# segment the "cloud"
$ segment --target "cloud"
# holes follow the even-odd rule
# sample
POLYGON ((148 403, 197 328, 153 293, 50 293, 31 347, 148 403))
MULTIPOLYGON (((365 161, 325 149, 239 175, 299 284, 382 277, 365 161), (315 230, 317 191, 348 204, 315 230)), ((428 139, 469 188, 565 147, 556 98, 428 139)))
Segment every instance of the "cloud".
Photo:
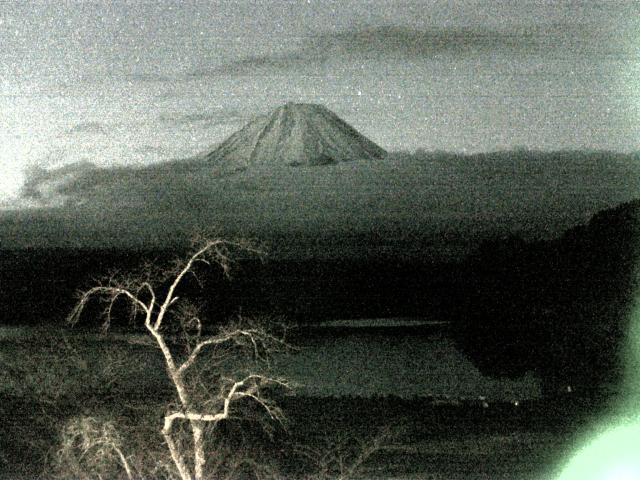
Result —
POLYGON ((305 69, 317 65, 323 65, 330 57, 329 52, 323 52, 311 46, 299 50, 281 54, 256 56, 250 56, 209 69, 198 70, 190 73, 189 76, 194 77, 237 76, 272 73, 273 72, 305 69))
POLYGON ((25 181, 20 191, 20 198, 22 205, 34 207, 44 207, 59 206, 65 203, 66 198, 63 193, 67 185, 74 182, 77 178, 90 172, 94 172, 97 168, 94 164, 87 162, 79 162, 64 166, 58 169, 48 170, 37 166, 27 169, 25 173, 25 181))
POLYGON ((563 25, 555 24, 542 27, 521 28, 516 30, 500 31, 481 28, 440 28, 420 29, 398 26, 380 26, 359 28, 313 35, 298 48, 288 52, 269 55, 251 56, 223 64, 208 70, 193 71, 190 75, 196 77, 226 75, 236 76, 274 73, 293 70, 297 71, 320 67, 332 60, 353 56, 366 59, 379 59, 390 56, 412 59, 416 58, 427 59, 442 55, 451 55, 458 56, 479 54, 485 52, 497 52, 518 53, 538 51, 543 52, 566 47, 567 40, 576 36, 583 38, 589 33, 588 29, 579 25, 563 25))
POLYGON ((170 151, 166 148, 160 146, 145 144, 140 146, 134 146, 133 149, 135 153, 145 157, 149 157, 166 158, 170 155, 170 151))
POLYGON ((224 110, 220 110, 203 112, 196 112, 184 114, 164 114, 159 117, 160 122, 172 125, 203 125, 208 127, 242 122, 248 119, 245 115, 236 110, 224 110))
POLYGON ((143 203, 152 202, 157 195, 153 192, 179 191, 183 195, 187 195, 196 177, 212 176, 211 167, 200 160, 192 159, 183 159, 142 166, 123 166, 101 167, 89 162, 79 162, 48 170, 40 167, 33 167, 26 172, 26 181, 20 193, 24 205, 46 208, 71 208, 83 204, 90 204, 111 209, 118 206, 127 205, 134 207, 143 203))
POLYGON ((175 75, 165 75, 153 72, 147 73, 124 72, 116 71, 109 71, 105 73, 86 73, 79 76, 81 82, 94 84, 96 83, 101 84, 113 82, 114 80, 135 82, 154 83, 162 83, 175 82, 179 77, 175 75))
POLYGON ((100 122, 92 121, 87 122, 82 122, 75 125, 66 131, 66 135, 85 134, 97 134, 106 135, 108 131, 107 127, 104 123, 100 122))
POLYGON ((129 73, 122 76, 125 80, 128 80, 138 82, 153 82, 162 83, 169 82, 173 82, 177 79, 171 76, 159 74, 160 73, 129 73))
POLYGON ((316 48, 360 54, 399 54, 411 57, 431 57, 437 54, 473 52, 511 48, 519 48, 531 46, 533 40, 529 37, 487 30, 473 29, 455 29, 447 28, 439 29, 419 30, 403 27, 386 26, 368 28, 352 31, 347 31, 332 35, 323 34, 315 39, 316 48))

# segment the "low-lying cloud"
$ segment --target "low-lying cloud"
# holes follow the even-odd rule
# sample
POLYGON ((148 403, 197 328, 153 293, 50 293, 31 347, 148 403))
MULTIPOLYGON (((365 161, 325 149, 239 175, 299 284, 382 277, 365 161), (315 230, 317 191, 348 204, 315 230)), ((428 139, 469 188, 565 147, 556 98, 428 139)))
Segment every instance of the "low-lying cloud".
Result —
POLYGON ((25 181, 20 191, 20 199, 24 205, 44 207, 53 206, 60 206, 65 203, 65 197, 63 193, 68 185, 72 183, 81 176, 96 171, 97 167, 93 164, 89 162, 78 162, 55 169, 50 170, 39 167, 33 167, 26 170, 25 175, 25 181))
POLYGON ((640 173, 637 156, 599 152, 559 152, 553 153, 517 151, 477 155, 459 155, 442 153, 390 154, 387 159, 376 161, 357 161, 321 167, 276 168, 268 171, 248 170, 231 174, 221 174, 214 165, 201 159, 182 160, 141 167, 102 168, 88 163, 78 163, 54 170, 33 169, 29 173, 20 201, 25 208, 0 214, 0 245, 62 244, 71 241, 78 245, 105 246, 171 242, 193 230, 214 229, 224 235, 262 237, 277 233, 319 235, 333 232, 340 237, 370 231, 372 225, 379 229, 394 228, 400 231, 442 236, 441 232, 457 232, 471 239, 495 231, 545 237, 558 235, 568 227, 586 221, 596 211, 637 197, 637 186, 634 181, 640 173))

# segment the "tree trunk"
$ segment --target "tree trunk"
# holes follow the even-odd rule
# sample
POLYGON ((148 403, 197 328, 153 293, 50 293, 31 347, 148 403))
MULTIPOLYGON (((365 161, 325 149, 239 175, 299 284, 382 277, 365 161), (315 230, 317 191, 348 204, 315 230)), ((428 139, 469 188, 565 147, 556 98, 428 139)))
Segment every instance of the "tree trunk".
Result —
POLYGON ((203 480, 204 476, 204 468, 206 461, 204 451, 204 446, 203 433, 204 422, 192 420, 191 422, 191 426, 193 434, 194 450, 194 458, 195 480, 203 480))

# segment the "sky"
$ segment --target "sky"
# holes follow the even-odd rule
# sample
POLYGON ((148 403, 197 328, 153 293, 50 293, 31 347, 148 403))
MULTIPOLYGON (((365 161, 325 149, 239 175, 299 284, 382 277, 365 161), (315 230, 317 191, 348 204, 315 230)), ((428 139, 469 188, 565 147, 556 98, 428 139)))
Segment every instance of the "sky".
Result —
POLYGON ((0 0, 0 200, 18 199, 22 185, 33 171, 90 163, 100 166, 143 165, 183 158, 210 150, 256 115, 265 113, 287 101, 322 103, 387 150, 435 150, 479 152, 521 147, 551 150, 580 148, 637 151, 640 137, 640 1, 481 1, 252 1, 240 0, 223 2, 143 1, 86 2, 0 0))

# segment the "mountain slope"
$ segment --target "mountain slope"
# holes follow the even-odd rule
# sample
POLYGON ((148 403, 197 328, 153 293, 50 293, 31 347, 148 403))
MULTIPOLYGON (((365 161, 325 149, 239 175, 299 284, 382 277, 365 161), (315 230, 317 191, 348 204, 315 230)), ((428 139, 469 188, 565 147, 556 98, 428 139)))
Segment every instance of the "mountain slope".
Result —
POLYGON ((386 151, 362 135, 324 106, 313 104, 300 104, 288 103, 266 116, 259 117, 231 136, 215 150, 206 156, 206 160, 220 166, 243 169, 255 164, 320 165, 346 161, 384 158, 386 151))

